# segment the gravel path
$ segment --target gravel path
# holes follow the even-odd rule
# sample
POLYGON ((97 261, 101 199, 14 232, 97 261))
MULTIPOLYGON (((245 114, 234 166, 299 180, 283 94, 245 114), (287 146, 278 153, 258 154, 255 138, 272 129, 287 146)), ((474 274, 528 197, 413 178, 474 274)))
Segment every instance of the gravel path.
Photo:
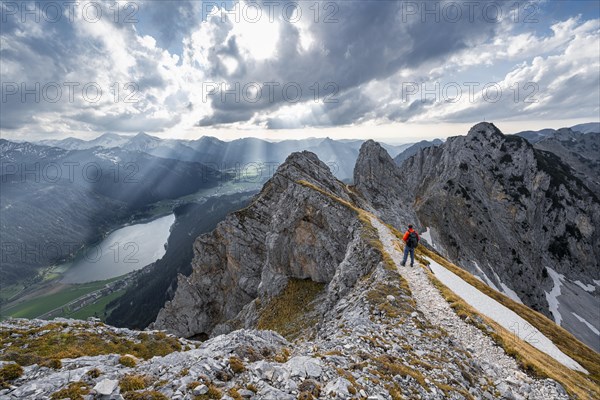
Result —
POLYGON ((491 338, 474 326, 462 320, 454 311, 431 282, 423 269, 417 263, 412 269, 408 261, 406 267, 401 266, 402 254, 394 245, 398 240, 388 227, 375 218, 371 218, 372 225, 378 230, 380 239, 386 251, 397 265, 400 275, 407 280, 418 308, 432 324, 442 327, 459 344, 473 354, 473 359, 479 363, 494 382, 502 397, 518 399, 565 399, 569 398, 561 387, 551 380, 534 380, 521 371, 514 359, 506 354, 502 348, 494 343, 491 338))

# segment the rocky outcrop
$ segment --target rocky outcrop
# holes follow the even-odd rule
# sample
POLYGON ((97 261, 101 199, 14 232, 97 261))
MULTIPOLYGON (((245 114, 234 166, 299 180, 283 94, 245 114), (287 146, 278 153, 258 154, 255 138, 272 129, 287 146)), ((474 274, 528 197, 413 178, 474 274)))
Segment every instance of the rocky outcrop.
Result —
MULTIPOLYGON (((369 200, 384 220, 402 229, 404 224, 413 221, 423 230, 427 227, 437 249, 454 262, 533 308, 559 320, 550 310, 550 303, 555 301, 551 294, 556 283, 550 271, 560 273, 569 282, 579 281, 594 288, 594 280, 600 279, 600 231, 600 204, 594 193, 554 154, 537 150, 523 138, 503 135, 493 124, 482 123, 473 127, 466 136, 449 138, 442 146, 425 148, 403 163, 403 168, 395 170, 390 158, 381 153, 385 151, 374 143, 364 145, 355 170, 356 189, 369 200)), ((594 314, 598 308, 598 290, 585 291, 573 285, 557 300, 565 310, 580 309, 587 321, 595 320, 594 314)), ((589 329, 569 313, 568 321, 563 315, 563 325, 595 348, 598 340, 585 334, 589 329)))
POLYGON ((352 261, 363 256, 360 233, 361 225, 355 211, 336 200, 351 201, 345 186, 332 175, 328 167, 311 152, 293 153, 246 208, 229 215, 212 233, 199 236, 194 245, 195 256, 192 263, 193 271, 190 276, 179 275, 177 290, 172 301, 168 302, 158 315, 155 327, 168 330, 184 337, 200 336, 226 332, 236 327, 255 324, 257 317, 255 298, 267 299, 276 295, 284 288, 290 278, 307 279, 326 284, 332 282, 325 296, 330 299, 337 298, 373 265, 365 260, 360 263, 352 261), (326 195, 310 187, 310 184, 331 195, 326 195))
POLYGON ((404 176, 385 149, 378 143, 372 140, 368 140, 361 147, 354 172, 354 187, 360 195, 358 200, 362 208, 375 210, 387 222, 395 226, 400 227, 417 220, 413 210, 411 193, 404 176))

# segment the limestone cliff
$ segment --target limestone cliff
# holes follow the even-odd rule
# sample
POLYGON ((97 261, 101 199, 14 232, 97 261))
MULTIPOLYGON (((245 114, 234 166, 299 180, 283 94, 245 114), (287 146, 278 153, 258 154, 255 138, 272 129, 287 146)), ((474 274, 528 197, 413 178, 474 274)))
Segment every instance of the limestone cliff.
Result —
POLYGON ((235 327, 255 325, 258 314, 255 299, 267 300, 281 292, 290 278, 307 279, 328 285, 324 300, 337 298, 374 264, 365 259, 361 263, 348 261, 365 256, 360 233, 362 228, 355 211, 330 197, 310 187, 312 185, 343 201, 351 202, 346 186, 334 177, 327 166, 312 153, 303 152, 290 155, 247 208, 231 214, 211 233, 200 236, 194 245, 193 273, 189 276, 179 275, 177 290, 174 297, 159 313, 154 327, 168 330, 184 337, 202 336, 229 331, 235 327))

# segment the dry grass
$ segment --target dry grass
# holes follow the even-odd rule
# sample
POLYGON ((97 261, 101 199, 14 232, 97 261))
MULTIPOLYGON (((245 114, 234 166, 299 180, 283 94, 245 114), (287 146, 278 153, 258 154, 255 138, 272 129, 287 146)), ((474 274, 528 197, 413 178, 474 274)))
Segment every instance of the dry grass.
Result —
POLYGON ((355 377, 350 372, 338 367, 336 370, 339 375, 347 380, 351 383, 351 387, 358 390, 364 389, 364 387, 358 383, 355 377))
POLYGON ((280 363, 286 363, 289 359, 291 354, 289 349, 285 347, 283 348, 282 348, 280 353, 276 354, 273 358, 274 361, 280 363))
POLYGON ((246 389, 252 391, 252 392, 257 393, 258 391, 258 389, 254 384, 250 383, 246 385, 246 389))
POLYGON ((121 356, 118 361, 119 363, 120 364, 126 367, 132 368, 136 366, 137 362, 136 361, 133 357, 126 355, 125 356, 121 356))
POLYGON ((394 382, 395 383, 388 384, 386 387, 392 399, 393 400, 404 400, 405 398, 402 394, 402 392, 398 384, 394 382))
POLYGON ((307 379, 298 385, 298 390, 300 393, 304 393, 307 398, 319 398, 321 391, 321 387, 319 383, 311 379, 307 379))
POLYGON ((416 380, 422 387, 427 387, 424 377, 421 372, 403 365, 402 362, 394 357, 387 355, 382 355, 371 359, 377 367, 377 370, 380 376, 385 379, 389 379, 394 376, 399 375, 404 377, 406 376, 410 376, 416 380))
POLYGON ((600 387, 596 384, 586 375, 570 369, 561 364, 553 358, 537 349, 528 343, 515 337, 514 333, 510 332, 491 319, 480 314, 456 294, 439 281, 431 272, 427 271, 429 277, 433 283, 440 291, 442 295, 450 304, 461 318, 469 317, 473 320, 481 319, 487 326, 492 327, 493 333, 481 327, 483 331, 491 335, 495 342, 504 348, 507 354, 514 357, 523 369, 538 377, 546 377, 559 381, 571 395, 581 399, 600 399, 600 387))
POLYGON ((60 359, 109 354, 130 354, 138 358, 148 359, 154 356, 162 356, 182 349, 177 338, 169 337, 162 333, 144 333, 140 334, 137 342, 110 332, 98 333, 89 331, 89 325, 71 326, 70 332, 63 332, 64 326, 60 324, 49 324, 43 327, 27 329, 7 329, 0 332, 0 348, 4 348, 4 353, 0 356, 1 360, 14 361, 23 366, 35 364, 56 368, 60 368, 60 359), (46 330, 50 331, 42 335, 39 333, 46 330), (16 333, 20 337, 10 337, 16 333))
POLYGON ((230 388, 228 391, 228 395, 235 400, 241 400, 243 399, 238 390, 238 388, 237 388, 233 387, 235 388, 230 388))
POLYGON ((223 392, 215 386, 212 384, 208 384, 208 391, 206 394, 200 395, 194 397, 195 400, 208 400, 213 399, 217 400, 222 398, 223 396, 223 392))
POLYGON ((22 367, 16 364, 7 364, 0 368, 0 380, 3 381, 11 381, 16 379, 22 376, 23 372, 24 372, 22 367))
POLYGON ((229 362, 231 370, 236 374, 244 372, 246 368, 243 362, 240 358, 233 356, 229 357, 229 362))
POLYGON ((353 204, 332 194, 326 190, 318 187, 311 183, 304 180, 300 180, 296 183, 308 187, 316 191, 345 206, 348 208, 353 210, 357 212, 362 211, 353 204))
POLYGON ((370 289, 366 294, 366 298, 369 303, 384 313, 388 318, 397 318, 410 313, 414 310, 414 300, 409 297, 411 292, 407 292, 402 286, 399 278, 391 275, 387 281, 377 282, 372 284, 370 289), (386 296, 391 295, 395 297, 394 301, 390 302, 386 296))
POLYGON ((88 371, 87 371, 86 375, 93 379, 95 379, 102 375, 102 373, 99 368, 94 368, 88 371))
POLYGON ((444 392, 446 398, 447 397, 451 397, 450 392, 454 392, 458 393, 468 400, 472 400, 474 399, 472 395, 464 389, 455 387, 437 382, 433 382, 435 386, 439 388, 440 390, 444 392))
POLYGON ((24 373, 23 369, 20 365, 14 364, 5 364, 0 370, 0 388, 6 387, 12 381, 20 377, 24 373))
POLYGON ((128 374, 121 378, 119 385, 121 392, 125 392, 139 390, 147 388, 152 382, 152 379, 144 375, 128 374))
POLYGON ((142 392, 128 392, 123 395, 125 400, 169 400, 169 398, 163 394, 159 392, 155 391, 144 391, 142 392))
POLYGON ((89 394, 90 390, 86 384, 82 382, 71 382, 67 387, 60 390, 52 394, 50 398, 52 400, 66 399, 77 400, 82 400, 85 398, 82 396, 89 394))
POLYGON ((292 340, 298 337, 309 328, 313 326, 317 318, 314 311, 315 307, 314 301, 324 290, 326 284, 315 282, 309 279, 305 280, 297 279, 289 279, 288 283, 282 292, 278 295, 272 298, 261 308, 257 328, 263 330, 273 330, 285 337, 292 340))

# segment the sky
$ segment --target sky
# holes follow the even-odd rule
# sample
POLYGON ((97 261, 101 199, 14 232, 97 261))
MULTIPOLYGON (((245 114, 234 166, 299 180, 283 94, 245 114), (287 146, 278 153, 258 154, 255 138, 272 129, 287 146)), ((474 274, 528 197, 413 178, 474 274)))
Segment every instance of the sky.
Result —
POLYGON ((492 121, 507 134, 529 129, 556 128, 600 120, 600 2, 591 0, 561 1, 526 0, 496 1, 281 1, 59 1, 2 1, 0 41, 0 135, 4 138, 24 140, 58 139, 71 136, 89 140, 106 132, 134 134, 142 131, 159 137, 193 139, 207 134, 226 140, 251 136, 273 140, 314 137, 377 139, 395 142, 463 134, 478 121, 492 121))

